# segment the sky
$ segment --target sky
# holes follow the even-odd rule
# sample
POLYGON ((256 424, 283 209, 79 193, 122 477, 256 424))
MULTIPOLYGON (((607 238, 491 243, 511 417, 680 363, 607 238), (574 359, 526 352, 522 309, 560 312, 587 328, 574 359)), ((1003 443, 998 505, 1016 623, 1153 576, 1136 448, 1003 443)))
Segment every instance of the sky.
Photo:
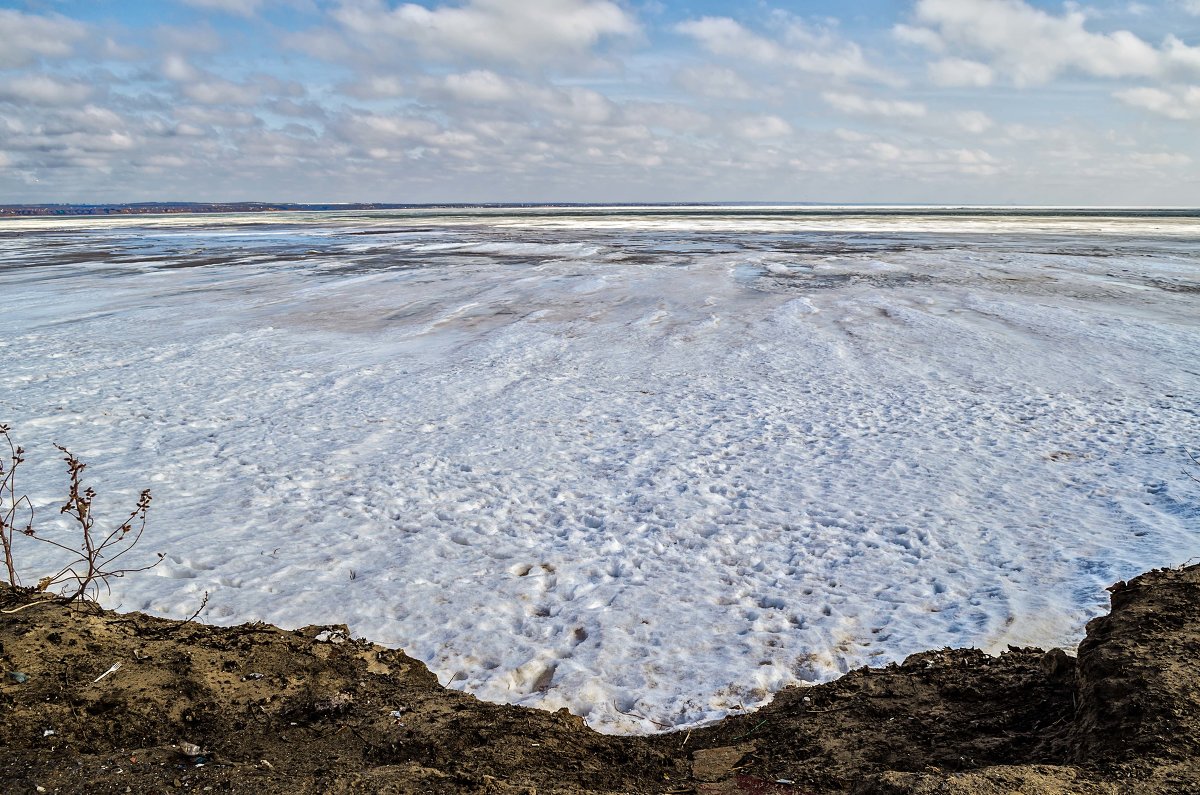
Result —
POLYGON ((254 201, 513 202, 719 201, 1200 206, 1200 0, 1045 2, 1030 0, 895 0, 764 2, 651 0, 0 0, 0 202, 254 201))

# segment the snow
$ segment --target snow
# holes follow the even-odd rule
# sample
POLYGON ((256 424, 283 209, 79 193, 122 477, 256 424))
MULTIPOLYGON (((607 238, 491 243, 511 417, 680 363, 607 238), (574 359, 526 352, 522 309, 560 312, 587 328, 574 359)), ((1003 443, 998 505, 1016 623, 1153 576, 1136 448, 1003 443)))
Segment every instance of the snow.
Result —
MULTIPOLYGON (((1200 555, 1200 488, 1185 475, 1186 450, 1200 448, 1200 220, 1194 217, 823 212, 757 208, 480 210, 0 221, 0 416, 30 453, 23 482, 45 527, 53 527, 65 477, 52 442, 64 443, 88 464, 101 512, 117 520, 145 486, 155 494, 143 552, 168 554, 158 569, 113 582, 106 605, 187 618, 208 591, 212 623, 348 624, 354 634, 406 649, 451 685, 490 700, 572 710, 605 732, 644 732, 699 724, 765 703, 777 690, 942 646, 1074 645, 1114 580, 1200 555)), ((50 551, 19 538, 29 580, 54 563, 50 551)))

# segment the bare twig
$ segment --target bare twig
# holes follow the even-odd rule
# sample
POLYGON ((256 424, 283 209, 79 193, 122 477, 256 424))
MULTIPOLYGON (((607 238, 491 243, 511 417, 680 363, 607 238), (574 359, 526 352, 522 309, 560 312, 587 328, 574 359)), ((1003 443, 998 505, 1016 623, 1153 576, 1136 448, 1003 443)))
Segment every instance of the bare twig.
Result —
POLYGON ((622 710, 613 701, 613 706, 615 710, 624 715, 642 720, 645 720, 652 723, 657 726, 665 729, 670 728, 670 725, 659 722, 645 716, 636 713, 626 712, 622 710))
MULTIPOLYGON (((1195 454, 1189 451, 1185 451, 1186 454, 1195 466, 1200 467, 1200 458, 1195 454)), ((1200 477, 1192 473, 1185 470, 1184 474, 1194 481, 1200 484, 1200 477)))
POLYGON ((207 606, 209 598, 209 592, 205 590, 201 603, 196 611, 187 619, 180 624, 176 629, 177 629, 195 620, 207 606))

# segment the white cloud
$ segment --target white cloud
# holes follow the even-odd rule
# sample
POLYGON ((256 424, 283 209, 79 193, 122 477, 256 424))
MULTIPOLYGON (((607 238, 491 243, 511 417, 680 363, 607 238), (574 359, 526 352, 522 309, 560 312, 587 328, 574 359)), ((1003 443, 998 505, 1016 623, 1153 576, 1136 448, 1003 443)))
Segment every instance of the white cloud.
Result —
POLYGON ((954 114, 953 117, 958 126, 965 131, 974 134, 980 134, 992 128, 995 123, 991 117, 980 111, 962 111, 954 114))
POLYGON ((182 0, 185 4, 205 10, 213 10, 248 17, 253 16, 263 4, 263 0, 182 0))
POLYGON ((871 136, 859 131, 840 128, 834 131, 835 136, 840 140, 853 143, 863 142, 871 140, 871 136))
POLYGON ((196 69, 183 57, 177 54, 170 54, 163 60, 162 73, 167 79, 178 82, 184 82, 199 79, 200 72, 196 69))
POLYGON ((243 82, 235 82, 227 80, 196 67, 179 54, 168 54, 163 61, 160 71, 165 78, 177 84, 182 95, 191 101, 207 105, 234 105, 249 106, 258 104, 269 96, 303 96, 305 91, 302 85, 293 81, 282 81, 267 75, 255 75, 243 82))
POLYGON ((0 68, 10 68, 28 65, 40 57, 53 58, 69 57, 74 51, 74 44, 86 36, 87 28, 84 24, 61 16, 41 16, 0 8, 0 68))
POLYGON ((1179 153, 1155 152, 1151 153, 1137 152, 1130 156, 1132 160, 1144 166, 1156 168, 1165 168, 1180 167, 1189 165, 1193 162, 1192 157, 1179 153))
POLYGON ((1200 0, 1178 0, 1178 5, 1186 12, 1193 15, 1200 15, 1200 0))
POLYGON ((261 120, 255 115, 246 111, 235 111, 203 106, 187 106, 176 110, 175 115, 178 120, 189 127, 202 126, 225 128, 234 128, 253 127, 261 124, 261 120))
POLYGON ((62 114, 62 119, 71 129, 95 133, 112 131, 124 127, 124 121, 121 116, 109 109, 87 104, 84 108, 66 110, 62 114))
POLYGON ((515 99, 521 94, 526 93, 523 87, 515 81, 503 77, 489 70, 476 70, 462 74, 451 74, 444 79, 444 87, 449 94, 458 100, 476 102, 506 102, 515 99))
POLYGON ((353 40, 379 43, 383 40, 411 42, 429 57, 444 59, 449 55, 527 65, 582 58, 605 37, 627 37, 637 33, 639 28, 633 16, 611 0, 471 0, 459 6, 442 5, 432 8, 408 2, 391 9, 383 0, 343 0, 332 16, 353 40))
POLYGON ((188 84, 182 86, 182 92, 188 99, 202 104, 213 105, 230 104, 247 106, 256 104, 262 96, 255 87, 238 84, 223 80, 207 80, 188 84))
POLYGON ((676 27, 677 31, 693 39, 711 54, 747 60, 764 65, 792 69, 806 73, 849 79, 858 78, 887 83, 899 83, 897 78, 869 64, 860 47, 855 43, 842 41, 828 35, 822 36, 814 35, 798 23, 791 23, 784 31, 785 44, 754 33, 732 19, 725 17, 705 17, 681 23, 676 27))
POLYGON ((948 172, 976 176, 990 176, 1000 173, 1002 169, 996 158, 985 150, 964 148, 935 150, 904 147, 887 142, 876 141, 869 144, 864 151, 872 159, 895 167, 899 172, 926 173, 944 173, 948 172))
POLYGON ((367 113, 353 113, 342 118, 335 124, 335 130, 342 139, 369 150, 374 150, 372 157, 379 159, 388 156, 388 152, 393 148, 410 146, 438 133, 440 129, 437 125, 425 119, 398 115, 387 115, 367 113))
POLYGON ((1140 87, 1115 92, 1114 97, 1131 106, 1142 108, 1172 119, 1185 120, 1200 118, 1200 86, 1187 86, 1166 90, 1148 87, 1140 87))
POLYGON ((937 85, 947 87, 986 87, 993 82, 993 70, 985 64, 963 58, 944 58, 928 64, 928 70, 931 80, 937 85))
POLYGON ((458 103, 502 105, 507 104, 516 105, 527 111, 547 113, 556 119, 588 124, 599 124, 607 122, 615 116, 617 108, 613 102, 599 92, 578 86, 565 86, 541 85, 501 75, 489 70, 473 70, 469 72, 447 75, 441 78, 428 78, 422 82, 425 90, 436 98, 458 103))
POLYGON ((27 75, 0 83, 0 102, 7 102, 34 105, 74 105, 85 101, 93 91, 91 87, 81 83, 61 81, 45 75, 27 75))
POLYGON ((731 126, 735 135, 748 140, 757 141, 780 138, 791 134, 792 128, 790 124, 780 117, 772 115, 757 115, 743 117, 735 120, 731 126))
POLYGON ((822 93, 822 99, 833 108, 846 114, 892 118, 917 118, 926 115, 927 109, 923 104, 914 102, 872 99, 855 94, 828 91, 822 93))
POLYGON ((343 87, 346 92, 359 99, 379 99, 401 97, 409 93, 408 86, 403 78, 393 75, 375 75, 361 77, 343 87))
POLYGON ((896 24, 892 31, 894 37, 901 42, 922 47, 936 53, 944 52, 946 45, 941 36, 935 31, 927 28, 912 26, 905 24, 896 24))
POLYGON ((751 84, 732 69, 717 66, 708 65, 683 68, 676 74, 676 82, 683 88, 693 94, 710 98, 746 100, 756 97, 759 92, 751 84))
POLYGON ((622 114, 631 123, 653 128, 659 128, 682 133, 700 133, 712 127, 712 120, 709 116, 690 107, 678 103, 636 102, 625 107, 622 114))
POLYGON ((1020 0, 918 0, 914 18, 925 27, 899 26, 893 30, 898 38, 939 51, 953 50, 989 60, 989 66, 1011 77, 1019 85, 1044 83, 1064 72, 1071 71, 1094 77, 1108 78, 1165 76, 1177 73, 1200 73, 1200 48, 1190 47, 1171 35, 1158 48, 1126 30, 1097 34, 1086 29, 1088 14, 1070 5, 1062 16, 1051 15, 1020 0))

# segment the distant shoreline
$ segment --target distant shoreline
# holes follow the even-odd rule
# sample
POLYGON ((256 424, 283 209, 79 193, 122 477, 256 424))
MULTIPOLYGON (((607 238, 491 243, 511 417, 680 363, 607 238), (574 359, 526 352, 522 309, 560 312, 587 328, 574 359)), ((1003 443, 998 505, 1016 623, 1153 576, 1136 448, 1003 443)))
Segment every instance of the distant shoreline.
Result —
POLYGON ((695 211, 744 210, 764 212, 799 212, 816 215, 836 214, 925 215, 979 215, 1152 217, 1200 218, 1200 207, 1109 207, 997 205, 869 204, 837 204, 814 202, 639 202, 613 203, 547 202, 415 203, 344 203, 200 202, 140 202, 99 204, 54 203, 0 205, 0 218, 138 215, 239 214, 260 213, 413 210, 507 210, 554 209, 588 211, 635 210, 695 211))

